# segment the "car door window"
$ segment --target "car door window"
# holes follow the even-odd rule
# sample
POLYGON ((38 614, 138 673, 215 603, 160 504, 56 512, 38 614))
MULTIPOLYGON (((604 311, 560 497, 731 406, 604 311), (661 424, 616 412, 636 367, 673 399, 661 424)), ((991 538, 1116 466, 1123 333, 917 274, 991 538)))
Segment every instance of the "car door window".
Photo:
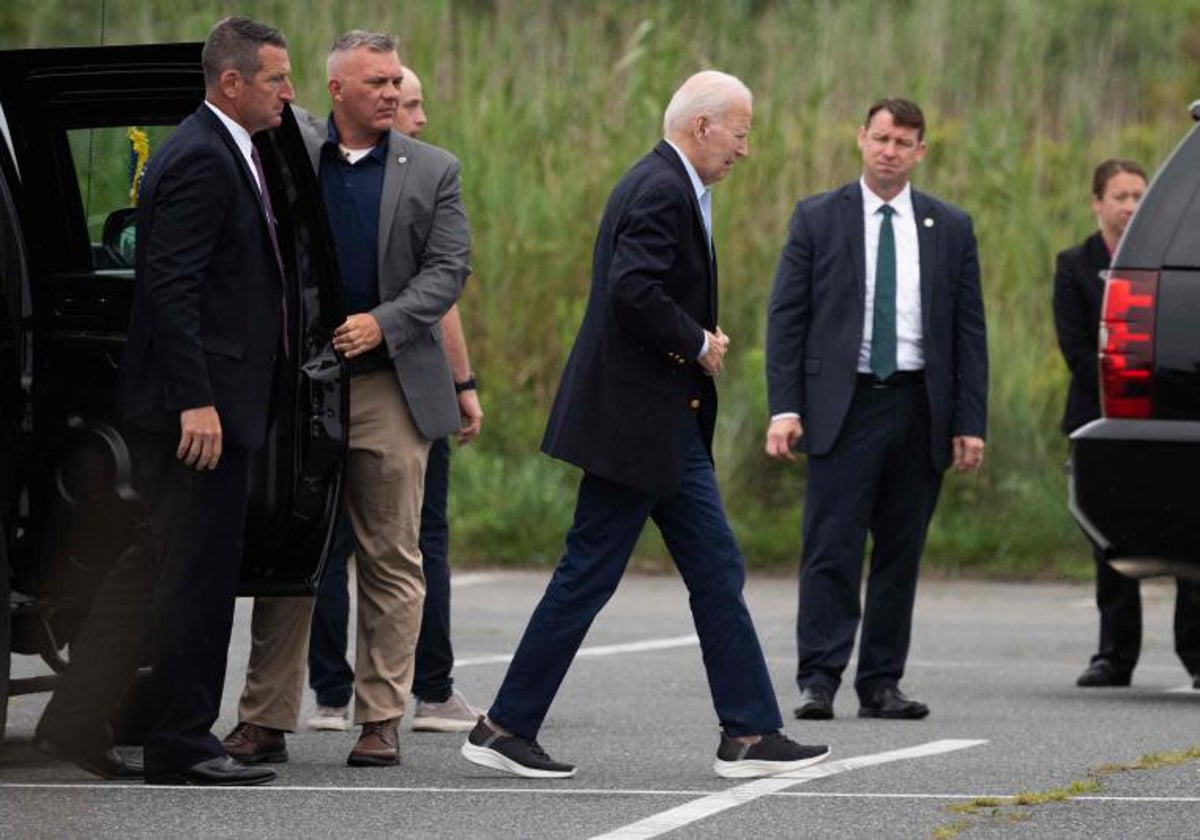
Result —
POLYGON ((91 269, 132 269, 134 262, 135 228, 134 220, 138 186, 148 157, 173 132, 174 126, 134 126, 130 125, 69 130, 68 140, 85 214, 90 245, 91 269))

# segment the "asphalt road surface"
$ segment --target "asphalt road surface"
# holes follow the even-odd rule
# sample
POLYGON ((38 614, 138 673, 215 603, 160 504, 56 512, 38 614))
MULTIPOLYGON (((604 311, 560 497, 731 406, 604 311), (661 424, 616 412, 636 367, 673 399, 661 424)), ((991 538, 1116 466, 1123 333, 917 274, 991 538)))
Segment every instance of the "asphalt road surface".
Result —
MULTIPOLYGON (((395 768, 348 768, 344 762, 355 734, 301 731, 289 737, 290 760, 273 786, 241 789, 160 788, 105 782, 38 754, 29 744, 45 695, 11 700, 8 734, 0 751, 0 837, 188 837, 643 838, 647 837, 776 838, 1200 837, 1200 760, 1122 771, 1146 755, 1176 753, 1200 745, 1200 698, 1172 651, 1173 585, 1144 582, 1145 642, 1132 688, 1080 690, 1073 685, 1095 643, 1097 621, 1090 586, 925 581, 920 590, 906 690, 931 705, 931 717, 917 722, 859 719, 851 685, 838 693, 832 722, 793 720, 795 584, 792 578, 755 577, 746 594, 772 669, 788 735, 808 743, 829 743, 834 753, 827 762, 791 776, 739 782, 719 779, 710 769, 719 736, 680 579, 630 575, 593 627, 539 737, 552 756, 579 764, 577 777, 561 781, 524 781, 471 765, 458 755, 463 736, 401 731, 402 766, 395 768), (1028 805, 1005 804, 1021 792, 1060 795, 1101 767, 1109 769, 1072 799, 1028 805), (953 813, 984 796, 1000 802, 953 813)), ((457 577, 453 598, 457 685, 475 705, 487 706, 548 574, 474 571, 457 577)), ((248 644, 248 602, 240 603, 219 734, 232 729, 248 644)), ((42 672, 36 660, 15 656, 17 674, 42 672)), ((300 726, 313 707, 308 695, 300 726)))

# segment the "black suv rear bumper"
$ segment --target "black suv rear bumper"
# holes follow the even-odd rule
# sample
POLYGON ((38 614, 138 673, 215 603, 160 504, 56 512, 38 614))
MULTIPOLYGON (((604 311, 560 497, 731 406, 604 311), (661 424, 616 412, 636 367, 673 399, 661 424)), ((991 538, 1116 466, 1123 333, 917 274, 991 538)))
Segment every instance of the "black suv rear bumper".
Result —
POLYGON ((1191 421, 1099 419, 1070 435, 1074 445, 1069 478, 1069 508, 1079 526, 1103 551, 1117 569, 1134 577, 1167 574, 1200 579, 1200 422, 1191 421))

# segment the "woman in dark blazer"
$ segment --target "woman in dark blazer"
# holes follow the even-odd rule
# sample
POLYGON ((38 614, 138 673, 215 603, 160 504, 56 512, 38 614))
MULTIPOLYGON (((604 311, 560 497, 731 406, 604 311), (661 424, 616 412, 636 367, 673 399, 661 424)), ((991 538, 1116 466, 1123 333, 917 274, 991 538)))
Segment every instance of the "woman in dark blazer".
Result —
MULTIPOLYGON (((1101 272, 1107 269, 1118 243, 1147 185, 1145 171, 1132 160, 1108 159, 1094 170, 1091 203, 1099 228, 1082 243, 1058 254, 1054 285, 1053 305, 1058 343, 1072 375, 1061 429, 1066 435, 1100 416, 1098 365, 1098 336, 1104 288, 1101 272)), ((1096 600, 1100 615, 1100 647, 1076 683, 1081 687, 1128 686, 1139 655, 1142 630, 1141 604, 1138 580, 1123 576, 1108 565, 1100 551, 1094 548, 1097 572, 1096 600)), ((1177 654, 1200 688, 1200 585, 1179 579, 1175 615, 1175 644, 1177 654)))

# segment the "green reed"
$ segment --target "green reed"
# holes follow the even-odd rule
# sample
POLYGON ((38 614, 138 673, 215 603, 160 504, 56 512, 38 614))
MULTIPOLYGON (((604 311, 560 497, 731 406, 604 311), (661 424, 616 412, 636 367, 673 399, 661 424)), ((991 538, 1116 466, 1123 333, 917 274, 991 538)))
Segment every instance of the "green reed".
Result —
MULTIPOLYGON (((798 554, 803 467, 769 464, 761 452, 766 419, 763 349, 766 299, 794 200, 856 177, 860 166, 853 136, 868 103, 882 95, 909 96, 927 109, 930 150, 914 181, 973 214, 979 239, 992 359, 990 432, 986 468, 978 477, 948 477, 929 543, 928 562, 949 574, 1042 575, 1086 573, 1091 561, 1065 510, 1064 443, 1057 427, 1068 377, 1055 343, 1049 304, 1054 254, 1090 232, 1087 189, 1091 166, 1108 155, 1134 156, 1153 170, 1190 126, 1184 106, 1200 92, 1200 0, 907 0, 722 0, 649 2, 514 0, 434 0, 398 4, 345 0, 226 2, 209 0, 11 0, 0 14, 0 48, 92 44, 105 43, 200 39, 220 14, 247 13, 280 26, 288 34, 300 102, 324 108, 323 58, 334 34, 356 26, 397 32, 404 59, 422 74, 431 122, 426 139, 453 150, 463 161, 464 193, 474 232, 474 271, 462 305, 487 416, 483 436, 456 459, 452 506, 455 558, 517 563, 554 561, 569 523, 576 473, 537 454, 544 419, 586 300, 594 228, 614 180, 659 137, 662 106, 678 83, 697 68, 720 67, 741 76, 756 93, 752 157, 715 191, 716 240, 721 266, 721 325, 734 341, 723 379, 716 454, 726 501, 748 558, 755 566, 788 563, 798 554)), ((641 549, 653 558, 663 550, 650 538, 641 549)))

